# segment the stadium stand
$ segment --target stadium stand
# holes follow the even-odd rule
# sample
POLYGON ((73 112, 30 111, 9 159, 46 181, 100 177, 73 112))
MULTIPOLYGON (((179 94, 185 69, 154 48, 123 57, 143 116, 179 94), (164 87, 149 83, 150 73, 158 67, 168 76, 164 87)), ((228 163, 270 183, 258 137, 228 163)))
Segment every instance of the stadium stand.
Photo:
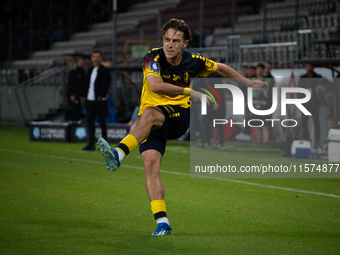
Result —
MULTIPOLYGON (((105 44, 105 40, 112 39, 113 29, 112 21, 94 24, 88 32, 79 32, 72 35, 70 41, 57 42, 52 44, 50 50, 38 51, 34 52, 28 60, 20 60, 12 62, 12 67, 20 67, 41 66, 52 66, 56 61, 63 64, 70 54, 74 54, 78 52, 88 51, 96 46, 99 41, 104 40, 104 46, 105 44)), ((155 16, 159 12, 168 7, 178 4, 181 0, 154 0, 156 1, 142 2, 135 4, 130 7, 128 12, 117 14, 117 33, 120 33, 125 30, 136 26, 144 19, 155 16)))
MULTIPOLYGON (((256 1, 242 0, 236 0, 234 35, 240 35, 239 45, 248 45, 266 42, 274 43, 297 42, 303 45, 303 35, 298 33, 299 30, 312 29, 308 40, 315 38, 319 40, 328 39, 335 33, 339 32, 339 22, 340 4, 338 0, 303 0, 299 1, 297 25, 295 22, 296 0, 274 1, 267 1, 266 12, 266 38, 263 38, 263 10, 256 1)), ((186 20, 193 30, 194 38, 193 47, 198 47, 200 1, 194 0, 178 0, 174 1, 168 0, 140 0, 128 8, 127 12, 117 14, 117 33, 116 63, 124 63, 124 44, 130 40, 155 40, 160 39, 159 30, 159 25, 174 17, 186 20)), ((12 67, 49 66, 57 64, 65 65, 65 61, 69 55, 79 52, 90 54, 94 48, 102 51, 106 59, 110 59, 112 54, 112 21, 93 24, 89 32, 80 32, 74 33, 69 41, 54 42, 48 50, 34 52, 28 60, 13 61, 12 67)), ((231 22, 231 10, 232 0, 211 0, 204 2, 204 32, 210 27, 214 27, 215 42, 213 46, 229 46, 230 42, 229 37, 232 33, 231 22)), ((284 61, 288 58, 291 64, 296 52, 296 46, 292 44, 286 48, 278 46, 275 50, 275 58, 277 63, 284 61)), ((264 53, 263 58, 273 59, 271 49, 255 49, 244 51, 244 58, 250 58, 254 61, 260 61, 259 52, 264 53)), ((325 47, 317 44, 315 48, 319 55, 325 55, 325 47)), ((128 47, 129 63, 136 60, 131 56, 131 47, 128 47)), ((337 52, 339 47, 329 46, 333 52, 337 52)), ((158 46, 154 42, 151 47, 158 46)))
MULTIPOLYGON (((194 40, 199 35, 199 1, 193 0, 187 0, 180 3, 181 4, 168 8, 161 12, 156 16, 151 18, 147 18, 134 28, 125 30, 119 35, 117 43, 117 63, 122 63, 124 58, 123 53, 124 47, 124 43, 129 40, 153 40, 160 39, 159 33, 157 25, 158 19, 160 19, 160 24, 164 24, 168 19, 175 18, 184 19, 192 28, 194 35, 194 40)), ((230 26, 231 14, 231 0, 213 0, 209 1, 205 1, 204 6, 204 32, 210 27, 221 27, 230 26)), ((253 13, 252 5, 242 5, 247 1, 239 0, 236 10, 236 15, 244 15, 253 13)), ((108 40, 99 41, 97 48, 103 51, 108 57, 111 55, 112 47, 112 42, 109 38, 108 40)), ((135 60, 130 57, 131 62, 135 60)), ((198 43, 196 39, 196 48, 198 43)), ((129 53, 131 52, 131 48, 129 48, 129 53)), ((157 47, 157 44, 153 45, 157 47)))
MULTIPOLYGON (((196 50, 209 57, 221 62, 225 62, 235 69, 239 69, 242 62, 254 62, 271 60, 275 68, 291 67, 305 63, 294 60, 306 60, 313 59, 314 63, 330 63, 334 66, 340 64, 339 59, 340 33, 339 28, 340 0, 299 0, 297 25, 295 21, 296 0, 267 0, 266 11, 266 38, 262 37, 263 31, 263 15, 264 11, 257 1, 249 0, 236 0, 235 12, 234 35, 231 27, 232 5, 232 0, 205 0, 203 14, 203 37, 209 28, 213 27, 214 43, 211 48, 201 48, 196 50), (269 43, 264 44, 264 39, 269 43)), ((67 64, 66 60, 71 56, 78 54, 90 55, 93 50, 97 49, 102 51, 105 59, 110 60, 112 55, 112 45, 113 21, 108 21, 112 16, 112 11, 107 11, 107 5, 112 0, 98 0, 99 6, 94 6, 90 22, 86 14, 89 6, 81 5, 82 15, 74 13, 74 22, 68 23, 67 15, 54 17, 55 22, 63 27, 71 24, 71 29, 50 39, 51 45, 44 44, 41 35, 47 31, 41 24, 41 20, 48 20, 48 13, 43 13, 40 6, 32 13, 40 18, 34 17, 33 21, 38 21, 38 27, 32 30, 41 32, 34 34, 33 51, 29 59, 13 61, 11 68, 1 70, 0 81, 7 86, 20 85, 16 89, 15 95, 22 104, 22 114, 24 119, 34 119, 41 114, 47 115, 35 106, 34 102, 28 102, 24 96, 26 90, 33 90, 32 83, 45 86, 59 80, 60 94, 64 91, 67 64), (31 105, 32 113, 24 112, 26 108, 25 104, 31 105), (26 75, 27 83, 22 83, 22 74, 26 75), (45 77, 52 70, 54 74, 45 77), (55 71, 52 67, 58 67, 55 71)), ((140 41, 150 40, 148 47, 157 47, 161 45, 159 27, 171 18, 183 19, 191 26, 194 36, 194 43, 191 48, 199 46, 200 20, 200 0, 127 0, 118 2, 121 11, 117 16, 117 30, 116 63, 127 63, 140 68, 140 57, 133 56, 132 51, 142 45, 140 41)), ((19 18, 14 25, 13 50, 16 54, 12 59, 20 59, 24 52, 18 45, 22 44, 27 51, 27 28, 23 24, 27 23, 27 16, 23 15, 23 10, 28 9, 26 1, 20 0, 18 5, 21 10, 15 18, 19 18), (22 33, 22 38, 17 35, 22 33)), ((129 78, 134 85, 126 88, 138 91, 141 75, 130 68, 129 78)), ((55 7, 55 11, 66 14, 68 1, 60 0, 55 7)), ((58 108, 58 104, 48 106, 48 101, 43 109, 58 108)), ((0 23, 0 35, 4 33, 4 26, 0 23)), ((131 100, 135 101, 139 98, 129 97, 126 101, 131 100)), ((79 4, 80 0, 73 0, 73 4, 79 4)), ((63 97, 58 101, 66 101, 63 97)), ((1 54, 2 59, 7 55, 1 54)), ((38 4, 44 0, 37 0, 38 4)))

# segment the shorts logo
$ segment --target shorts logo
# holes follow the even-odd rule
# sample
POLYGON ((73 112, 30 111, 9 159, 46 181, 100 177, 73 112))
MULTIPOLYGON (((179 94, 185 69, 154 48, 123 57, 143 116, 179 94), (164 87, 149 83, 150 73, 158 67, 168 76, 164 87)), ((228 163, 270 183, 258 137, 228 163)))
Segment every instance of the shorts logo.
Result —
POLYGON ((150 62, 150 65, 151 71, 158 73, 160 73, 159 68, 159 64, 154 62, 150 62))

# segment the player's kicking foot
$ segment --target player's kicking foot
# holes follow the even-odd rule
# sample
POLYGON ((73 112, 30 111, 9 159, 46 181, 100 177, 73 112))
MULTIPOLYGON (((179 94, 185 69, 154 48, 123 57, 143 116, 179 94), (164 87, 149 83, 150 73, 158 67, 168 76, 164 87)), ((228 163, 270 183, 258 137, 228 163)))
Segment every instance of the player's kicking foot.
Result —
POLYGON ((172 229, 170 225, 166 223, 161 223, 159 224, 158 225, 156 231, 151 235, 153 236, 157 236, 172 235, 173 233, 172 229))
POLYGON ((114 171, 120 166, 120 163, 118 153, 116 150, 116 149, 111 148, 107 142, 104 138, 100 137, 97 142, 98 148, 103 156, 106 162, 106 164, 107 170, 114 171))

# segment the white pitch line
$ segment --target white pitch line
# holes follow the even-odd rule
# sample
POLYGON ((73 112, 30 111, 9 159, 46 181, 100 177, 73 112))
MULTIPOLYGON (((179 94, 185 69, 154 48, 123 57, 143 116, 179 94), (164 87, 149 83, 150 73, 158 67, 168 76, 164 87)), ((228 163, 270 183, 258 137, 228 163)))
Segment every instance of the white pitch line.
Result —
MULTIPOLYGON (((201 177, 199 178, 215 179, 213 180, 225 181, 235 183, 248 185, 265 188, 281 190, 293 192, 303 193, 316 195, 336 198, 340 198, 340 196, 338 195, 318 192, 302 190, 295 189, 276 186, 249 182, 239 180, 231 179, 225 179, 210 177, 201 177)), ((15 153, 33 156, 40 157, 47 157, 57 159, 66 160, 70 160, 84 163, 88 163, 100 165, 104 164, 101 162, 72 158, 57 156, 51 155, 47 155, 36 153, 32 153, 23 151, 3 149, 0 148, 0 151, 5 152, 15 153)), ((161 170, 162 173, 172 174, 177 175, 186 176, 190 177, 190 174, 186 173, 176 172, 164 170, 161 170)), ((131 168, 133 169, 144 170, 144 168, 142 167, 127 165, 122 165, 121 167, 131 168)))

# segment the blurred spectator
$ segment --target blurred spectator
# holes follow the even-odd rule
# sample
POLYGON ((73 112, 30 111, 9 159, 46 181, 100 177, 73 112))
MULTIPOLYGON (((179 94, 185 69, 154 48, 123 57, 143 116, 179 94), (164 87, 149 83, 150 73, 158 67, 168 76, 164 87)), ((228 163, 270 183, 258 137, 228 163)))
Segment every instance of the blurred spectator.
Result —
POLYGON ((254 64, 251 64, 248 68, 248 78, 253 79, 251 78, 256 78, 256 66, 255 68, 254 64))
MULTIPOLYGON (((264 76, 265 65, 261 63, 259 63, 256 67, 256 78, 262 80, 266 81, 269 85, 268 90, 264 89, 256 91, 253 91, 253 105, 255 109, 260 110, 266 110, 271 108, 272 104, 272 92, 273 84, 272 79, 269 78, 265 79, 264 76)), ((259 143, 267 144, 269 142, 270 134, 269 123, 264 120, 269 119, 271 119, 271 115, 252 115, 253 118, 262 120, 264 124, 262 127, 254 127, 255 131, 256 141, 259 143)))
MULTIPOLYGON (((314 72, 314 65, 310 64, 305 64, 306 73, 300 77, 299 83, 299 87, 307 89, 311 92, 311 99, 306 103, 304 105, 306 108, 312 115, 314 126, 314 143, 313 147, 318 147, 320 140, 320 131, 319 114, 320 104, 315 90, 319 80, 318 78, 322 78, 322 76, 314 72)), ((301 122, 302 126, 303 140, 310 140, 308 125, 308 116, 302 114, 301 122)), ((303 97, 302 93, 298 93, 298 97, 303 97)))
POLYGON ((271 73, 272 66, 271 62, 267 61, 268 62, 265 62, 264 66, 265 66, 263 75, 265 79, 266 78, 274 78, 272 74, 271 73))
POLYGON ((326 106, 331 114, 334 114, 334 110, 338 110, 338 103, 340 102, 336 102, 340 99, 340 93, 339 88, 329 81, 328 79, 324 78, 320 78, 319 83, 320 84, 316 86, 316 95, 320 103, 320 105, 322 105, 326 106))
POLYGON ((241 69, 241 73, 244 77, 248 78, 248 65, 245 61, 244 63, 242 63, 241 69))
POLYGON ((199 47, 199 38, 200 36, 195 32, 197 31, 192 31, 193 35, 192 33, 192 39, 189 43, 189 47, 195 48, 199 47))
POLYGON ((79 120, 83 118, 82 110, 82 106, 80 98, 82 96, 82 90, 85 85, 85 62, 83 57, 78 57, 77 59, 76 68, 70 71, 68 75, 68 107, 65 116, 65 120, 70 121, 75 121, 79 120))
POLYGON ((275 79, 273 75, 271 73, 272 67, 272 63, 269 61, 268 61, 264 63, 265 68, 264 69, 263 77, 266 78, 270 78, 267 81, 268 85, 270 85, 272 87, 276 86, 275 85, 275 79))
MULTIPOLYGON (((255 72, 255 68, 253 64, 248 64, 245 62, 244 62, 241 67, 241 71, 243 76, 247 78, 255 78, 256 76, 255 72)), ((235 139, 239 141, 251 141, 251 128, 248 126, 250 125, 245 125, 245 126, 244 130, 243 130, 235 136, 235 139)), ((240 87, 240 88, 245 96, 245 115, 244 117, 246 121, 247 124, 249 120, 251 118, 251 114, 247 106, 247 100, 248 94, 247 87, 243 86, 240 87)))
POLYGON ((333 115, 329 114, 327 117, 327 126, 328 130, 333 129, 340 129, 340 121, 337 121, 334 117, 333 115))
POLYGON ((208 31, 208 35, 205 37, 204 42, 204 46, 206 47, 210 47, 214 44, 215 40, 215 37, 213 33, 214 32, 214 28, 212 26, 210 27, 209 27, 208 31))
MULTIPOLYGON (((226 114, 226 108, 225 104, 226 100, 226 90, 224 89, 215 89, 217 93, 220 97, 222 101, 222 105, 218 104, 211 104, 207 106, 207 115, 203 115, 202 122, 203 120, 204 130, 204 135, 202 139, 202 143, 199 145, 202 147, 209 147, 211 146, 211 142, 214 137, 215 131, 214 133, 214 129, 211 124, 212 123, 214 118, 225 118, 226 114)), ((216 149, 220 149, 222 150, 226 148, 225 146, 224 125, 216 125, 216 129, 218 136, 219 140, 215 147, 216 149)), ((218 77, 213 74, 208 77, 218 77)))

